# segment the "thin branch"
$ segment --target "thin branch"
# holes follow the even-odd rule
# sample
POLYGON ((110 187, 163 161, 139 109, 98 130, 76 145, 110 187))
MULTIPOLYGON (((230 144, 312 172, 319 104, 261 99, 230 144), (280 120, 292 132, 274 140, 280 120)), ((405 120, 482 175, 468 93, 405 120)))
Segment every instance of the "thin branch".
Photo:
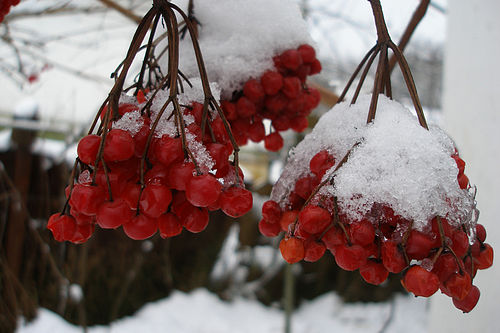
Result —
POLYGON ((136 23, 140 23, 142 19, 142 18, 134 13, 130 10, 118 4, 114 1, 110 0, 98 0, 102 3, 108 7, 113 9, 117 11, 136 23))

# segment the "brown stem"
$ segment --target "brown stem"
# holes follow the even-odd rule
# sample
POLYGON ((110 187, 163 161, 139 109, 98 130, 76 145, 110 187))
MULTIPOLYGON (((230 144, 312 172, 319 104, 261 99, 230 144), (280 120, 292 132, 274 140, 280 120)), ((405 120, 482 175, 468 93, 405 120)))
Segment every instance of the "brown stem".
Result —
POLYGON ((367 123, 372 122, 375 118, 376 110, 378 101, 378 97, 383 91, 383 81, 385 69, 385 58, 387 55, 387 48, 383 47, 379 56, 379 62, 377 68, 375 79, 372 96, 368 114, 367 123))
POLYGON ((367 63, 358 83, 356 90, 351 101, 351 104, 355 104, 358 97, 361 90, 363 84, 367 76, 369 70, 374 60, 380 51, 380 48, 378 44, 375 47, 375 52, 373 52, 370 58, 367 63))
MULTIPOLYGON (((351 76, 349 80, 341 94, 338 99, 338 103, 339 102, 343 101, 350 87, 357 76, 359 72, 363 67, 365 63, 375 51, 375 54, 379 45, 377 44, 369 50, 355 70, 351 76)), ((371 65, 367 65, 368 69, 371 65)))
POLYGON ((385 21, 382 9, 380 2, 380 0, 367 0, 369 1, 372 8, 372 11, 374 16, 378 40, 377 42, 381 44, 387 43, 390 39, 390 38, 385 21))
POLYGON ((413 103, 415 108, 420 125, 426 129, 429 129, 423 111, 414 81, 408 64, 404 56, 397 46, 391 41, 389 41, 389 46, 393 51, 399 64, 413 103))

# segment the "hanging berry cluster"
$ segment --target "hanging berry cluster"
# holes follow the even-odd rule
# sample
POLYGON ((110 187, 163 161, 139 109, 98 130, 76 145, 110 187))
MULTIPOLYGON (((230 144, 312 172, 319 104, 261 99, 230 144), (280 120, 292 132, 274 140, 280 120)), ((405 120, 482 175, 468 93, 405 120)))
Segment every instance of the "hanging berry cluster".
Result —
POLYGON ((222 107, 231 125, 237 143, 241 146, 247 144, 249 139, 254 142, 264 141, 264 145, 267 150, 275 152, 283 148, 283 139, 279 132, 291 129, 297 132, 303 132, 308 126, 307 117, 319 103, 320 99, 319 92, 314 88, 307 86, 306 81, 308 76, 321 72, 321 65, 316 56, 314 48, 306 43, 295 49, 289 49, 273 58, 275 69, 264 72, 260 78, 252 78, 245 82, 242 90, 234 94, 232 101, 222 101, 222 107), (264 118, 271 120, 272 132, 267 134, 263 122, 264 118))
POLYGON ((350 104, 341 103, 323 116, 310 134, 293 150, 280 178, 273 188, 270 200, 263 204, 259 229, 264 236, 273 237, 285 232, 279 246, 283 257, 289 263, 319 260, 327 250, 332 253, 338 266, 349 271, 358 270, 365 281, 377 285, 385 281, 390 273, 401 274, 401 284, 416 296, 429 297, 438 290, 451 297, 455 306, 464 312, 472 311, 479 298, 479 290, 473 283, 477 270, 489 268, 493 262, 493 248, 485 242, 486 234, 485 228, 477 222, 478 214, 475 202, 475 194, 464 171, 465 163, 458 154, 451 139, 436 126, 427 126, 409 68, 401 52, 389 38, 379 0, 370 0, 377 27, 378 40, 357 69, 340 98, 344 98, 350 85, 364 66, 360 81, 350 104), (420 127, 407 109, 391 100, 391 91, 388 55, 390 47, 400 65, 417 114, 420 127), (379 59, 372 96, 359 98, 359 92, 369 68, 379 53, 379 59), (368 119, 363 117, 368 109, 368 119))
POLYGON ((139 25, 126 58, 114 75, 116 79, 115 85, 97 115, 90 131, 78 144, 78 158, 66 193, 68 200, 62 212, 51 216, 47 225, 57 241, 85 242, 92 234, 96 224, 101 228, 114 229, 121 226, 126 234, 133 239, 146 239, 159 231, 162 238, 177 236, 184 229, 194 233, 203 231, 209 222, 209 211, 220 209, 229 216, 238 217, 249 211, 252 206, 252 195, 244 186, 242 173, 238 166, 238 148, 224 115, 214 96, 206 75, 202 57, 195 35, 195 29, 185 13, 176 6, 166 1, 157 0, 139 25), (189 30, 198 62, 200 79, 182 81, 182 74, 178 69, 179 26, 176 13, 184 19, 184 27, 189 30), (168 54, 168 74, 163 75, 156 62, 154 37, 155 31, 162 18, 167 29, 168 47, 164 53, 168 54), (145 49, 145 57, 136 83, 129 88, 123 89, 125 78, 135 56, 141 49, 145 49), (144 48, 141 44, 151 26, 149 41, 144 48), (126 94, 130 89, 135 89, 134 97, 126 94))
POLYGON ((20 2, 20 0, 2 0, 2 1, 0 4, 0 23, 2 22, 4 18, 9 12, 11 8, 12 7, 18 5, 20 2))
MULTIPOLYGON (((199 25, 199 41, 207 58, 208 75, 221 88, 221 105, 226 117, 230 123, 235 138, 239 146, 246 145, 249 141, 262 142, 267 150, 278 151, 283 145, 281 132, 290 129, 301 133, 308 125, 307 117, 319 102, 319 92, 307 84, 307 78, 320 72, 321 65, 312 46, 312 41, 307 31, 307 26, 297 5, 292 2, 280 0, 257 0, 250 2, 242 0, 197 1, 192 14, 199 25)), ((191 52, 184 52, 181 58, 182 69, 187 77, 191 77, 196 71, 196 63, 191 52)), ((184 39, 183 43, 189 42, 184 39)))

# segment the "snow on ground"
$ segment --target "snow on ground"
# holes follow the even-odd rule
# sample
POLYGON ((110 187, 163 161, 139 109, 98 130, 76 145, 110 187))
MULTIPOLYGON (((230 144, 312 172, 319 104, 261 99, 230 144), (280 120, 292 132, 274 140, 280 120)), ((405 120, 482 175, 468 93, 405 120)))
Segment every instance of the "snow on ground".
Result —
MULTIPOLYGON (((284 314, 279 309, 266 307, 255 301, 239 298, 231 302, 222 301, 205 289, 199 289, 188 294, 177 291, 167 298, 146 305, 134 315, 118 320, 107 326, 95 326, 88 329, 89 333, 167 332, 202 333, 267 333, 283 332, 284 314)), ((333 293, 329 293, 305 303, 294 313, 292 321, 292 332, 297 333, 323 333, 327 332, 358 333, 378 332, 386 325, 385 333, 402 332, 409 333, 426 331, 427 323, 427 299, 398 295, 392 302, 382 303, 365 303, 345 304, 333 293)), ((50 332, 71 333, 81 332, 82 328, 69 324, 51 311, 40 308, 38 317, 32 323, 26 323, 21 319, 17 333, 41 333, 50 332)))

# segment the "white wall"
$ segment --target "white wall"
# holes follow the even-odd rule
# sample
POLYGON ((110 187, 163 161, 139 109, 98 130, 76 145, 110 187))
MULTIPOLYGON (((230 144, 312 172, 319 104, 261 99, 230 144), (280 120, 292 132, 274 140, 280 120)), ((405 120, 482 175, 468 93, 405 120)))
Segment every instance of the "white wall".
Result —
MULTIPOLYGON (((481 212, 479 222, 485 225, 488 234, 487 239, 500 256, 500 19, 500 0, 449 0, 448 5, 448 37, 446 46, 444 88, 444 112, 446 129, 455 140, 461 155, 467 163, 465 171, 472 183, 477 185, 478 191, 477 197, 478 207, 481 212)), ((493 268, 483 271, 479 271, 474 282, 480 289, 481 295, 478 305, 470 314, 463 314, 453 306, 450 298, 443 295, 436 295, 431 298, 430 332, 468 332, 500 332, 498 321, 500 317, 500 262, 496 256, 493 268)))

